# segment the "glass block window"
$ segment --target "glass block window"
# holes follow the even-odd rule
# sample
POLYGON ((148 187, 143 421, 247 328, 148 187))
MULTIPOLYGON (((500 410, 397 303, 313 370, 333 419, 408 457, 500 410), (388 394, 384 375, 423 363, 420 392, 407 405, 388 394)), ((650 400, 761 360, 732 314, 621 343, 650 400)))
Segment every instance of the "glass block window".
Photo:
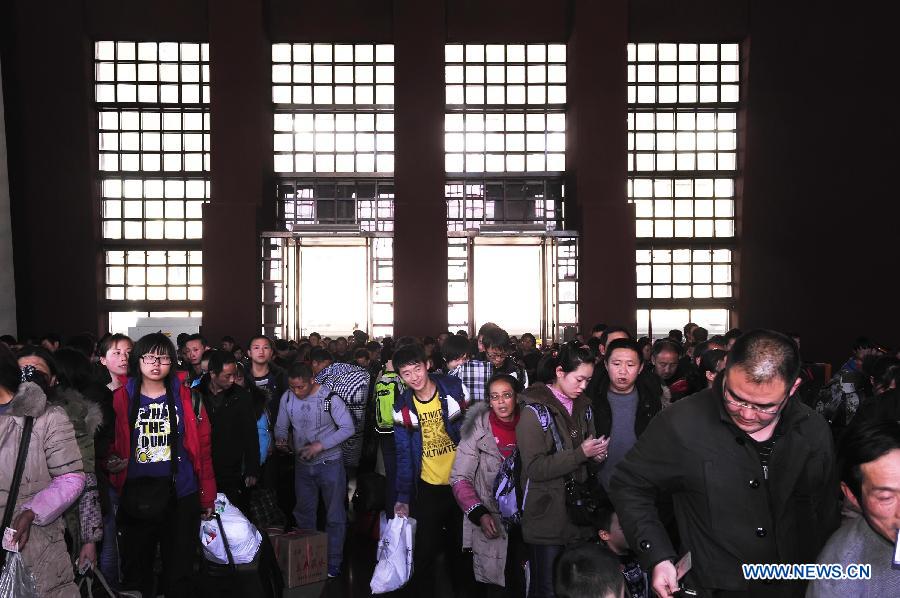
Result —
POLYGON ((445 123, 445 170, 449 173, 561 172, 565 170, 566 94, 566 46, 562 44, 446 44, 445 49, 446 114, 445 123))
POLYGON ((102 235, 106 239, 202 239, 202 206, 209 198, 209 182, 202 179, 139 179, 107 178, 102 181, 102 235))
POLYGON ((198 301, 202 300, 202 255, 200 251, 191 250, 108 250, 105 252, 106 274, 106 299, 114 301, 136 301, 155 300, 198 301))
POLYGON ((209 103, 209 47, 208 43, 145 42, 123 41, 97 41, 95 45, 95 101, 100 104, 157 104, 177 106, 187 104, 200 105, 209 103))
POLYGON ((153 301, 182 301, 190 312, 196 312, 202 297, 202 210, 210 195, 209 44, 195 42, 96 41, 94 46, 95 102, 97 111, 98 159, 101 229, 106 266, 106 300, 110 313, 156 310, 153 301))
POLYGON ((667 336, 670 329, 682 329, 687 322, 694 322, 700 324, 709 331, 710 336, 725 333, 730 329, 730 313, 728 309, 716 308, 678 308, 674 309, 638 309, 637 314, 637 333, 639 337, 646 336, 655 339, 667 336))
POLYGON ((273 147, 275 172, 326 175, 338 173, 392 173, 394 166, 394 67, 393 44, 378 44, 278 43, 272 45, 272 97, 275 111, 273 147))
POLYGON ((628 199, 635 207, 637 247, 636 262, 639 315, 645 327, 663 334, 692 320, 711 330, 714 325, 726 326, 734 298, 733 268, 736 245, 736 185, 740 170, 738 160, 738 116, 740 108, 741 49, 738 43, 640 43, 627 46, 628 106, 628 199))
POLYGON ((393 308, 394 285, 393 270, 393 237, 378 237, 371 240, 371 270, 372 274, 371 287, 371 318, 372 336, 379 338, 386 336, 393 336, 394 313, 393 308))
POLYGON ((287 230, 294 230, 295 225, 312 224, 358 224, 362 232, 393 232, 394 186, 392 181, 371 180, 321 179, 316 180, 281 180, 278 185, 278 211, 279 219, 287 230))
POLYGON ((465 237, 448 237, 448 330, 455 332, 461 329, 469 331, 471 318, 470 312, 470 282, 469 261, 471 246, 470 240, 465 237))
POLYGON ((666 249, 637 249, 637 291, 639 299, 693 299, 730 298, 732 294, 732 253, 731 249, 664 248, 666 249))
POLYGON ((477 181, 467 180, 449 181, 445 186, 445 196, 447 203, 448 232, 472 230, 478 230, 482 224, 543 225, 543 230, 553 230, 560 228, 563 215, 563 202, 564 186, 561 180, 555 179, 532 180, 510 179, 477 181))
POLYGON ((112 108, 102 108, 99 113, 99 168, 101 172, 128 172, 197 173, 208 172, 210 167, 210 113, 197 111, 187 112, 167 110, 123 110, 112 108))

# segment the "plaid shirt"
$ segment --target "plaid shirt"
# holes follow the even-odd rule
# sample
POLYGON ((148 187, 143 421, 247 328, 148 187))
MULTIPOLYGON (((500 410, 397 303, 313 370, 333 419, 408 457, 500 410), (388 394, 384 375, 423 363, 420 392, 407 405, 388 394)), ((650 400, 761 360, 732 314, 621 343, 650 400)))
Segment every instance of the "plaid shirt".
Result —
POLYGON ((487 399, 487 382, 493 374, 494 369, 491 362, 470 360, 461 364, 452 370, 448 371, 447 374, 456 377, 461 380, 464 386, 469 391, 469 399, 472 401, 482 401, 487 399))
POLYGON ((365 420, 365 413, 371 379, 368 371, 354 364, 342 363, 335 362, 321 370, 315 377, 316 382, 328 387, 342 399, 350 412, 354 423, 355 434, 342 444, 345 465, 352 467, 358 466, 362 451, 362 442, 365 420))

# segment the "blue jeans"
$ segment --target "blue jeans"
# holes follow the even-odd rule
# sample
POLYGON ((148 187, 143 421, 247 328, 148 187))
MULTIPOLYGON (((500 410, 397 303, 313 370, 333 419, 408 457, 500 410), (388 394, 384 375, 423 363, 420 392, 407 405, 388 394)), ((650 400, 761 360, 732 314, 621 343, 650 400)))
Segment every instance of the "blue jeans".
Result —
POLYGON ((328 573, 339 573, 342 563, 347 517, 345 506, 346 482, 346 474, 341 456, 339 454, 334 460, 325 463, 307 464, 300 460, 296 460, 295 473, 295 483, 296 503, 293 513, 299 529, 316 529, 316 520, 319 492, 321 494, 326 510, 326 530, 328 537, 328 573))
POLYGON ((109 583, 111 589, 115 590, 119 589, 119 558, 117 542, 116 512, 118 508, 118 495, 111 485, 108 492, 110 505, 110 511, 103 516, 103 539, 100 553, 98 558, 100 571, 109 583))

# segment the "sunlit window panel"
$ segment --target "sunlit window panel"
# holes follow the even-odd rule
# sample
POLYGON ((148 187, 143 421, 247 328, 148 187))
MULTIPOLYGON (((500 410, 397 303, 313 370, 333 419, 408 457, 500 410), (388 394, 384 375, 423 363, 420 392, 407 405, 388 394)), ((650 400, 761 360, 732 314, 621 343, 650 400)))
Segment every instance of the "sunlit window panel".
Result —
POLYGON ((202 301, 202 256, 199 250, 139 250, 135 249, 121 250, 105 251, 105 265, 106 299, 114 301, 202 301))
POLYGON ((683 309, 678 308, 674 309, 637 309, 637 337, 647 336, 653 339, 663 338, 668 335, 669 330, 676 329, 682 329, 686 323, 693 322, 707 329, 710 335, 724 334, 730 327, 730 314, 728 309, 719 308, 683 309))
POLYGON ((131 104, 200 105, 209 103, 209 44, 194 42, 146 42, 124 41, 97 41, 95 45, 94 65, 95 81, 95 101, 100 104, 131 104))
POLYGON ((447 182, 445 186, 445 197, 447 204, 447 214, 448 232, 479 230, 482 224, 541 225, 544 230, 556 230, 562 228, 564 189, 563 181, 556 179, 527 179, 479 180, 467 179, 447 182))
POLYGON ((102 210, 102 233, 104 239, 169 239, 178 240, 202 238, 202 215, 203 203, 209 199, 209 181, 202 179, 169 179, 107 178, 101 182, 102 210))
POLYGON ((562 44, 446 44, 445 49, 445 88, 446 92, 445 143, 445 172, 450 173, 556 173, 565 171, 566 127, 566 46, 562 44))
POLYGON ((284 179, 278 182, 278 212, 279 220, 286 230, 299 230, 298 225, 325 224, 358 224, 361 232, 392 232, 394 212, 394 186, 392 180, 362 180, 328 179, 302 180, 284 179))
POLYGON ((637 249, 636 257, 637 295, 639 299, 730 299, 732 295, 732 251, 728 249, 700 248, 673 248, 667 246, 663 248, 637 249))
POLYGON ((448 237, 448 330, 455 332, 459 330, 469 330, 470 320, 469 309, 470 305, 469 296, 471 282, 469 274, 469 246, 468 239, 464 237, 448 237))
POLYGON ((102 173, 130 172, 183 173, 204 173, 210 170, 210 112, 149 109, 118 109, 114 107, 102 107, 99 112, 98 150, 99 158, 98 168, 102 173))
POLYGON ((627 45, 628 109, 627 119, 628 199, 635 211, 637 298, 644 329, 681 328, 688 320, 676 322, 677 318, 689 318, 711 330, 711 326, 727 326, 728 314, 734 303, 734 256, 737 249, 737 181, 741 171, 738 161, 738 115, 740 111, 741 45, 734 43, 684 43, 640 43, 627 45), (695 313, 715 321, 696 321, 695 313))
POLYGON ((392 173, 394 168, 394 67, 393 44, 276 43, 272 45, 272 100, 274 105, 273 164, 276 173, 296 173, 332 176, 348 173, 392 173))

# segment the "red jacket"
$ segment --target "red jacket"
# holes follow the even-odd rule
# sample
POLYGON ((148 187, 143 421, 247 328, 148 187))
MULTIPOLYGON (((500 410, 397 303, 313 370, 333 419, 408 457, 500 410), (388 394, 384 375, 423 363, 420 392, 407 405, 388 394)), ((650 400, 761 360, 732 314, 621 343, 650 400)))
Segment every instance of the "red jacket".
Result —
MULTIPOLYGON (((209 421, 201 404, 200 419, 199 424, 193 409, 190 390, 179 382, 178 387, 182 403, 182 412, 185 419, 183 445, 190 459, 199 482, 200 493, 199 500, 201 508, 213 508, 217 492, 211 456, 211 431, 209 421)), ((116 390, 113 399, 113 407, 116 415, 115 426, 115 436, 110 452, 129 462, 132 449, 129 410, 129 398, 127 388, 133 380, 129 379, 126 384, 116 390)), ((110 484, 121 494, 127 475, 127 467, 118 473, 109 473, 110 484)))

